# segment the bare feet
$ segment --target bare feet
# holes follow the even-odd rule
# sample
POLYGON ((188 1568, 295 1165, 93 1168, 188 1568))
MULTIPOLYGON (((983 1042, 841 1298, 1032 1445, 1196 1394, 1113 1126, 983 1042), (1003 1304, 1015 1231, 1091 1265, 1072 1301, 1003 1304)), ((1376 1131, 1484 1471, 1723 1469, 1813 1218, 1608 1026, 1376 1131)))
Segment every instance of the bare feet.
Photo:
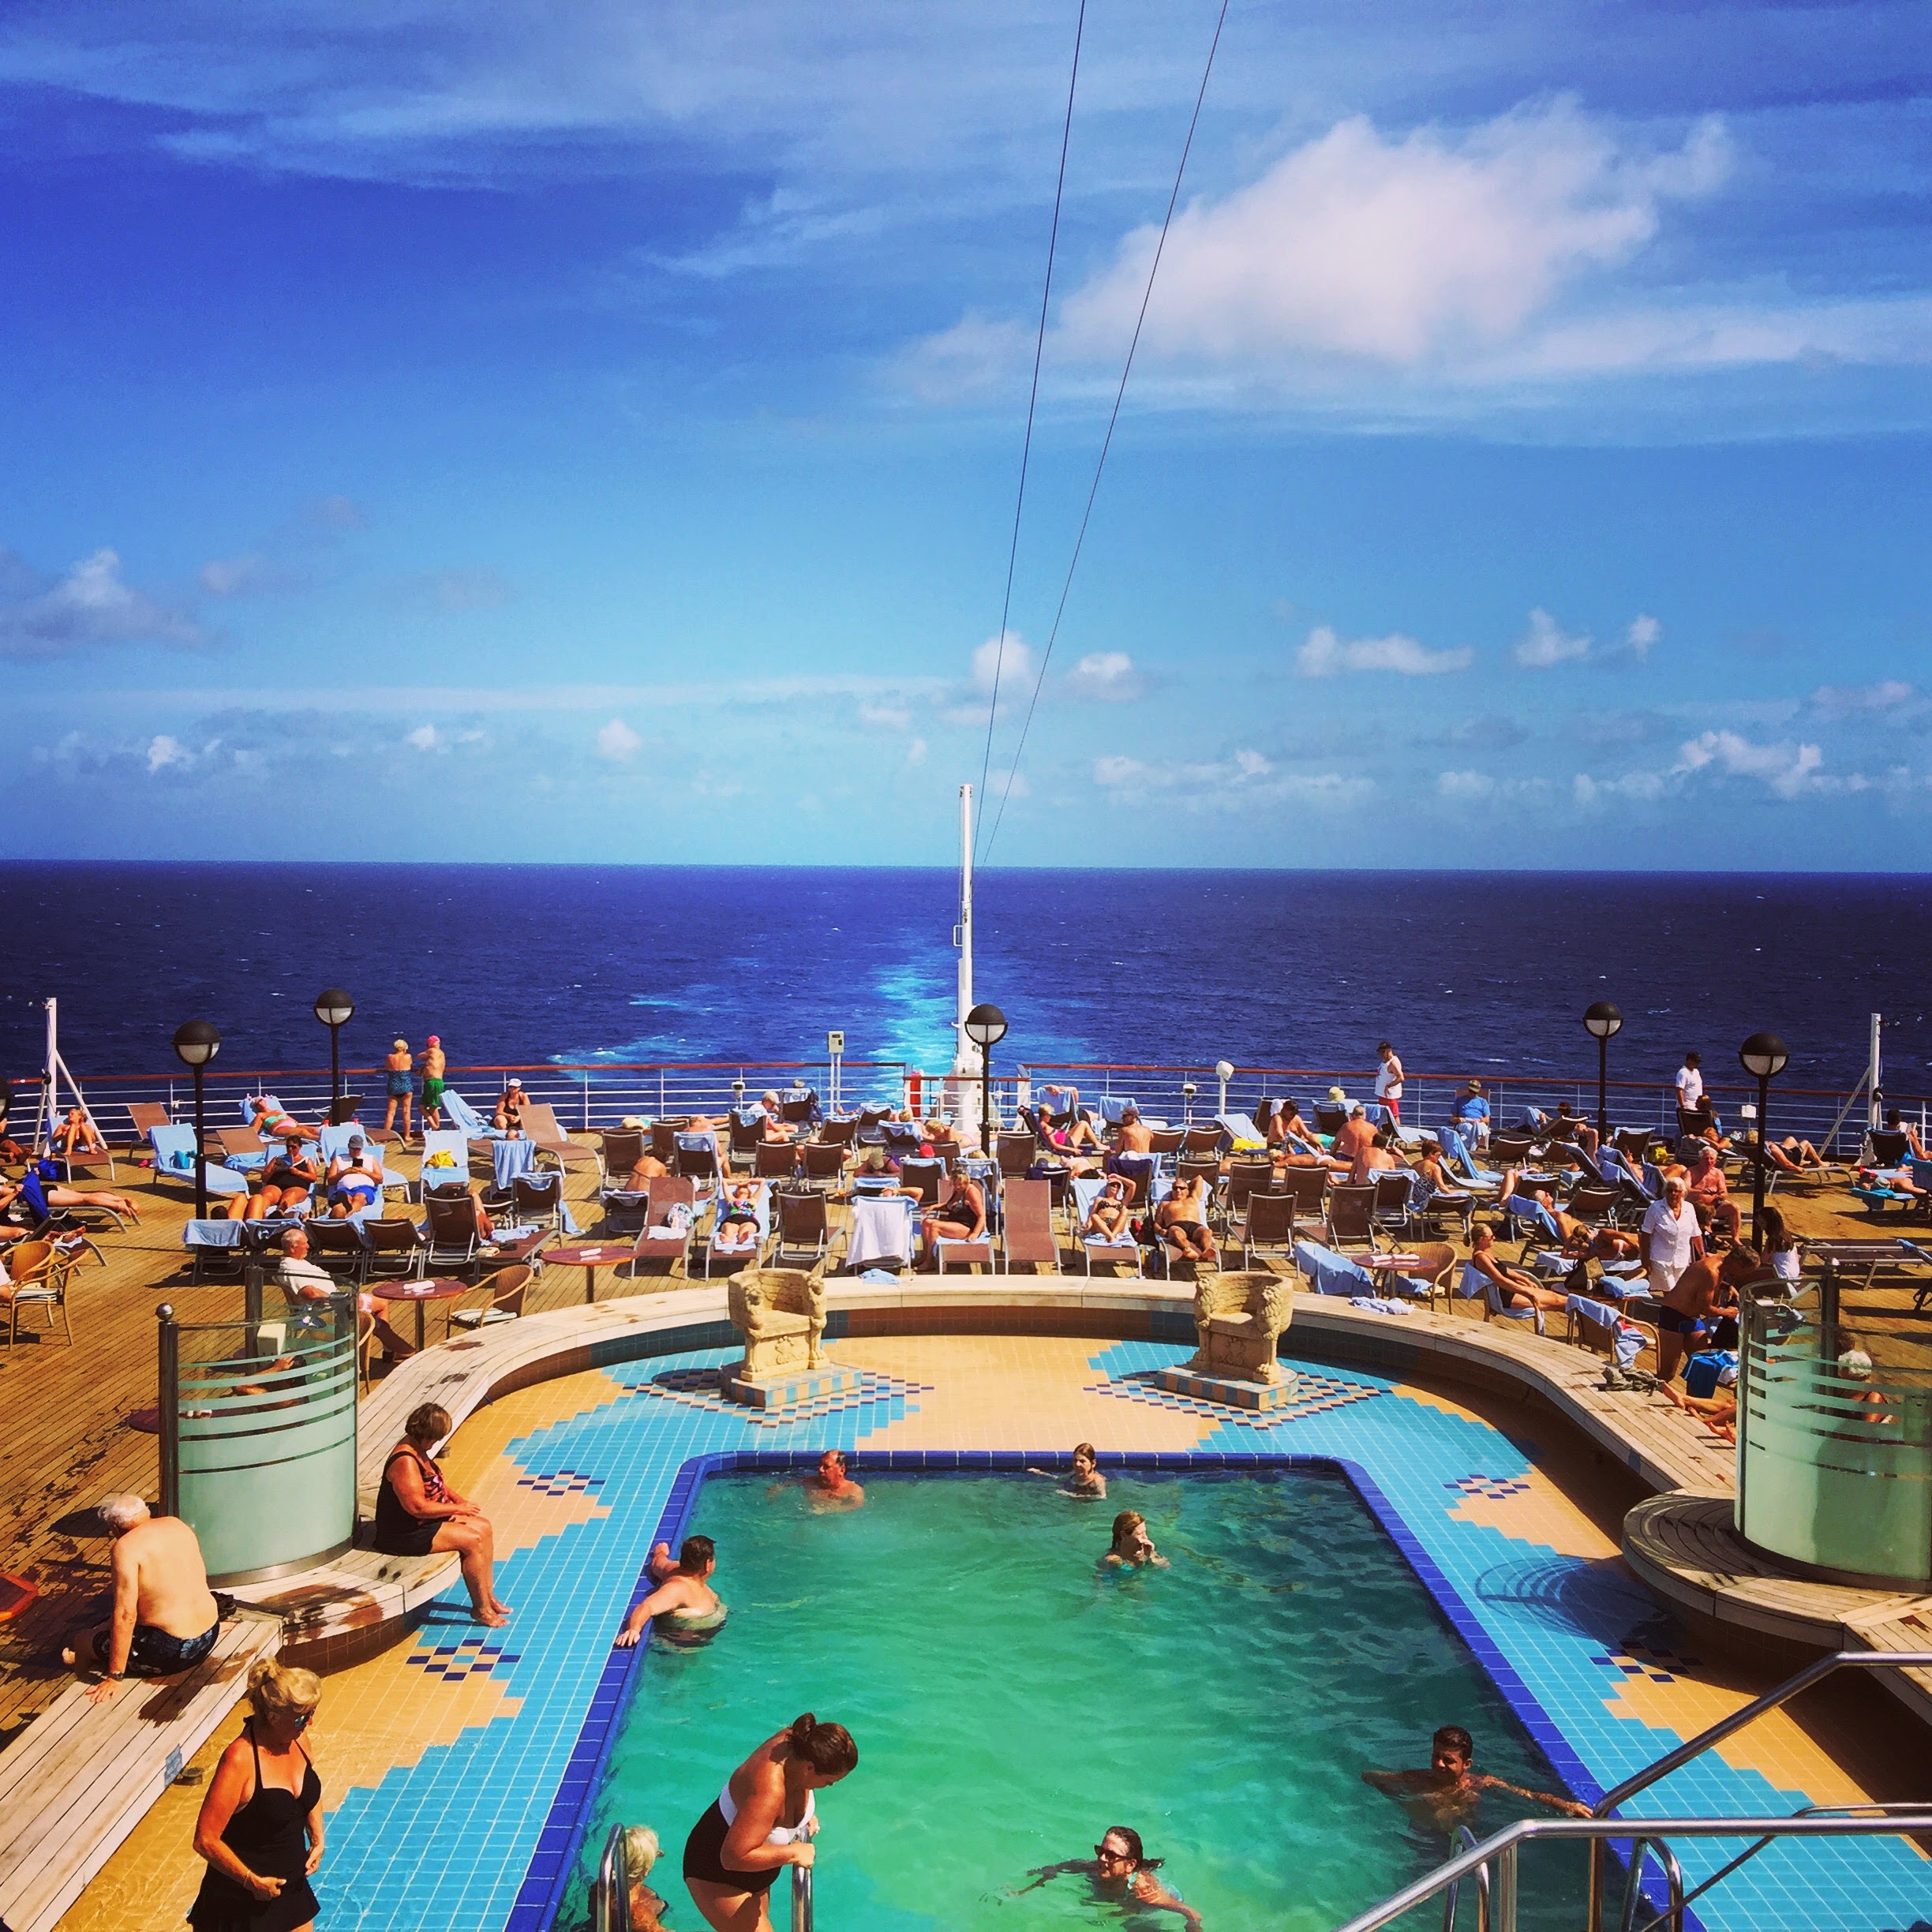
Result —
POLYGON ((493 1608, 481 1609, 473 1607, 472 1620, 487 1627, 500 1627, 509 1620, 509 1613, 507 1610, 500 1612, 493 1608))

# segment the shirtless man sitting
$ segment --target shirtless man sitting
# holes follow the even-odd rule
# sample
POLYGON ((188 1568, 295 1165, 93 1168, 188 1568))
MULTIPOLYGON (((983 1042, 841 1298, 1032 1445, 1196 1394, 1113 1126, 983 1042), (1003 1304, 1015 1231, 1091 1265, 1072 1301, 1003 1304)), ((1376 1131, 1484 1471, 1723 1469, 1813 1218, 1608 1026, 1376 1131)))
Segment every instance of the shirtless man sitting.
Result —
MULTIPOLYGON (((104 1679, 86 1693, 91 1702, 103 1705, 115 1697, 123 1679, 170 1676, 192 1668, 210 1654, 219 1632, 219 1609, 209 1589, 198 1540, 187 1523, 173 1516, 153 1517, 145 1501, 131 1494, 115 1494, 105 1499, 97 1511, 113 1539, 114 1608, 110 1621, 92 1633, 91 1655, 106 1668, 104 1679)), ((62 1660, 72 1667, 80 1661, 74 1646, 62 1649, 62 1660)))
POLYGON ((1115 1142, 1114 1151, 1118 1154, 1147 1155, 1151 1152, 1151 1131, 1141 1120, 1137 1108, 1129 1106, 1123 1109, 1115 1142))
POLYGON ((1395 1170, 1402 1164, 1391 1151, 1391 1136, 1385 1129, 1375 1133, 1367 1147, 1355 1156, 1350 1170, 1350 1184, 1359 1185, 1369 1184, 1377 1173, 1395 1170))
POLYGON ((797 1137, 797 1126, 782 1119, 781 1098, 776 1090, 768 1090, 761 1095, 758 1108, 763 1118, 761 1125, 762 1139, 767 1143, 788 1143, 797 1137))
POLYGON ((1362 1105, 1357 1103, 1334 1138, 1331 1151, 1333 1159, 1354 1168, 1359 1158, 1375 1144, 1376 1131, 1368 1122, 1362 1105))
POLYGON ((660 1633, 673 1642, 713 1631, 723 1619, 725 1607, 709 1582, 716 1567, 714 1541, 700 1534, 684 1539, 675 1560, 665 1543, 654 1544, 649 1556, 648 1571, 655 1587, 629 1612, 614 1640, 616 1648, 635 1647, 647 1619, 661 1619, 660 1633))
POLYGON ((1215 1239, 1207 1222, 1208 1184, 1204 1176, 1196 1175, 1176 1184, 1169 1196, 1155 1211, 1155 1222, 1162 1237, 1180 1259, 1212 1263, 1218 1260, 1215 1239))

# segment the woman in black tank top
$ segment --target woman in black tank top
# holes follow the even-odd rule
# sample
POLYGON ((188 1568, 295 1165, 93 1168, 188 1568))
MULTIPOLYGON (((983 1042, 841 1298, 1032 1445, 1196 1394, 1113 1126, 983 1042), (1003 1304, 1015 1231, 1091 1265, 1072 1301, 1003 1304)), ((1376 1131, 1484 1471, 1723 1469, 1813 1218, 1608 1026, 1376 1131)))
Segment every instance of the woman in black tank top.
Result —
POLYGON ((318 1907, 309 1878, 320 1866, 324 1843, 320 1780, 301 1740, 319 1698, 320 1681, 313 1674, 264 1660, 249 1672, 249 1698, 254 1713, 222 1756, 199 1816, 193 1844, 209 1866, 187 1919, 197 1932, 309 1932, 318 1907))

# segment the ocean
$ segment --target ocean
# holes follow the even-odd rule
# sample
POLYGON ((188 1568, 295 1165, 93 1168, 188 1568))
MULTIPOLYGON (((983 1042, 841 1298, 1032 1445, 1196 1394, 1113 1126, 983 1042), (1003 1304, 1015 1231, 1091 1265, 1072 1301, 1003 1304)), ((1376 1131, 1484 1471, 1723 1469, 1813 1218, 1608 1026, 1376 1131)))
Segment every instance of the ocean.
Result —
MULTIPOLYGON (((942 1068, 949 1061, 957 878, 949 870, 18 863, 0 865, 0 1070, 17 1078, 39 1065, 45 996, 58 997, 64 1057, 80 1076, 171 1071, 173 1028, 194 1017, 222 1029, 223 1068, 327 1067, 328 1037, 309 1010, 318 990, 340 984, 358 1005, 342 1041, 345 1063, 374 1064, 398 1035, 417 1046, 436 1031, 455 1064, 807 1058, 840 1028, 850 1054, 942 1068)), ((1737 1080, 1736 1045, 1760 1028, 1786 1039, 1795 1084, 1849 1088, 1863 1066, 1870 1013, 1884 1013, 1889 1091, 1912 1103, 1930 1086, 1924 962, 1932 956, 1932 893, 1922 878, 1881 876, 1034 871, 983 871, 977 886, 976 992, 1007 1015, 1003 1064, 1080 1061, 1368 1069, 1386 1035, 1412 1070, 1595 1078, 1595 1049, 1579 1018, 1591 1001, 1615 1000, 1627 1022, 1612 1051, 1614 1076, 1667 1081, 1687 1046, 1701 1047, 1711 1080, 1737 1080)))

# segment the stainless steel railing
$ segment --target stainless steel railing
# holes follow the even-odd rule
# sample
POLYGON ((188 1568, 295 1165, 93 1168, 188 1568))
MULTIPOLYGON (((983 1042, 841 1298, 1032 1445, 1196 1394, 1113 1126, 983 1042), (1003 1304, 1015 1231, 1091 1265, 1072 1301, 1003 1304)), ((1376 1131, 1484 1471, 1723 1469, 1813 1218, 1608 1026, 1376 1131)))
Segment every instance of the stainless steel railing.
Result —
POLYGON ((792 1866, 792 1932, 814 1932, 814 1890, 812 1867, 796 1863, 792 1866))
POLYGON ((625 1846, 626 1827, 620 1822, 613 1825, 607 1837, 590 1889, 590 1911, 591 1932, 630 1932, 629 1884, 625 1846))
MULTIPOLYGON (((1338 1932, 1376 1932, 1488 1866, 1492 1870, 1490 1932, 1519 1932, 1521 1849, 1526 1843, 1585 1840, 1595 1847, 1614 1840, 1634 1840, 1636 1847, 1624 1901, 1621 1932, 1684 1932, 1687 1895, 1668 1841, 1689 1838, 1801 1839, 1915 1835, 1932 1829, 1932 1802, 1907 1807, 1861 1808, 1879 1816, 1833 1812, 1771 1818, 1551 1818, 1520 1820, 1456 1856, 1339 1928, 1338 1932), (1658 1856, 1668 1894, 1664 1910, 1639 1927, 1634 1919, 1642 1906, 1641 1864, 1645 1855, 1658 1856)), ((1592 1892, 1593 1908, 1601 1905, 1600 1894, 1592 1892)))

